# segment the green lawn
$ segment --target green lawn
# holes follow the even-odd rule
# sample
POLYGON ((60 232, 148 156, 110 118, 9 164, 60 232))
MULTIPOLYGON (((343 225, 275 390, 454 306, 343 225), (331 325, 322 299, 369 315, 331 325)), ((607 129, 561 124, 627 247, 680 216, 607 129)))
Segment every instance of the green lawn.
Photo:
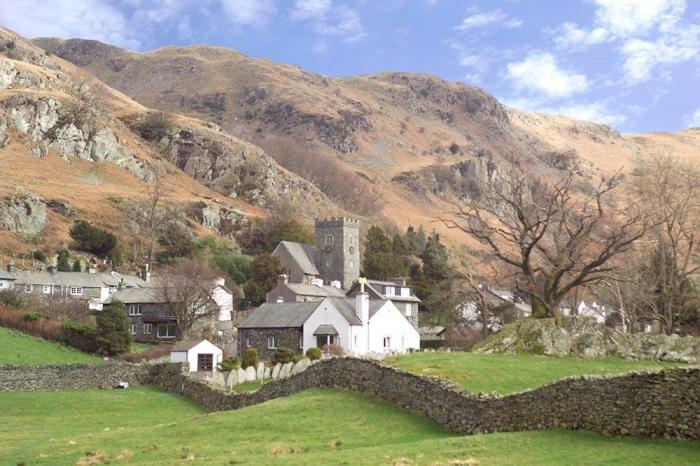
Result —
POLYGON ((150 343, 146 343, 132 342, 130 346, 130 352, 133 353, 141 353, 146 351, 152 348, 157 345, 155 345, 150 343))
POLYGON ((334 390, 312 390, 241 410, 207 414, 187 400, 147 388, 131 388, 127 390, 0 393, 0 464, 41 464, 62 465, 85 464, 227 464, 272 465, 276 464, 459 465, 654 465, 695 465, 700 454, 700 443, 667 440, 611 439, 590 433, 558 431, 459 436, 447 432, 423 416, 403 411, 365 395, 334 390))
POLYGON ((604 359, 560 358, 543 356, 523 355, 489 354, 462 352, 417 352, 387 359, 386 362, 417 374, 433 376, 449 379, 462 388, 469 391, 486 393, 493 392, 504 394, 530 389, 571 375, 619 373, 638 369, 667 367, 672 364, 650 361, 633 361, 617 359, 604 359))
POLYGON ((72 348, 6 328, 0 326, 0 365, 8 364, 21 365, 48 364, 60 364, 84 362, 98 362, 102 359, 97 356, 84 353, 72 348))

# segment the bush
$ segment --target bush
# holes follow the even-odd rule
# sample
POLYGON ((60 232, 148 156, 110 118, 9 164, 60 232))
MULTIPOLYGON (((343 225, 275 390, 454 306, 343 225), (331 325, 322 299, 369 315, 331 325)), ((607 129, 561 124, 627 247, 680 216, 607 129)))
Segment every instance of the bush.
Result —
POLYGON ((114 301, 97 315, 97 321, 96 340, 99 351, 105 354, 112 355, 129 352, 131 341, 131 335, 129 329, 129 322, 124 305, 118 301, 114 301))
POLYGON ((278 348, 275 353, 273 357, 273 363, 285 364, 291 362, 297 363, 301 357, 294 351, 288 348, 278 348))
POLYGON ((82 220, 77 220, 69 232, 71 238, 76 241, 78 247, 82 250, 87 251, 102 257, 106 257, 117 245, 117 239, 115 235, 99 228, 93 226, 87 222, 82 220))
POLYGON ((432 340, 421 340, 420 343, 420 348, 423 349, 437 349, 442 348, 447 346, 447 342, 444 340, 438 339, 434 339, 432 340))
POLYGON ((17 308, 22 306, 23 302, 21 294, 14 290, 4 290, 0 292, 0 304, 10 307, 14 307, 17 308))
POLYGON ((154 112, 146 116, 142 122, 138 124, 137 129, 138 133, 145 139, 156 143, 169 134, 170 130, 173 125, 171 118, 166 114, 162 112, 154 112))
POLYGON ((43 263, 46 263, 48 259, 46 255, 43 251, 39 250, 36 250, 32 252, 32 258, 43 263))
POLYGON ((341 356, 345 353, 341 346, 334 344, 327 344, 322 347, 323 352, 330 355, 335 356, 341 356))
POLYGON ((94 327, 70 321, 66 321, 61 324, 62 341, 67 345, 71 346, 85 352, 96 353, 99 347, 96 340, 96 332, 94 327))
POLYGON ((219 363, 218 369, 221 371, 226 372, 237 370, 240 366, 240 361, 238 357, 232 356, 227 356, 223 361, 219 363))
POLYGON ((31 311, 24 314, 24 320, 29 322, 36 321, 45 316, 39 313, 34 311, 31 311))
POLYGON ((57 270, 62 272, 66 272, 71 270, 70 261, 69 263, 70 255, 70 251, 64 248, 58 251, 57 266, 57 270))
POLYGON ((254 348, 246 348, 243 352, 242 362, 241 363, 241 367, 245 368, 253 366, 253 367, 257 367, 259 360, 257 350, 254 348))
POLYGON ((321 359, 322 355, 322 352, 320 348, 316 347, 311 347, 313 348, 309 348, 306 352, 306 357, 313 361, 313 360, 317 360, 321 359))

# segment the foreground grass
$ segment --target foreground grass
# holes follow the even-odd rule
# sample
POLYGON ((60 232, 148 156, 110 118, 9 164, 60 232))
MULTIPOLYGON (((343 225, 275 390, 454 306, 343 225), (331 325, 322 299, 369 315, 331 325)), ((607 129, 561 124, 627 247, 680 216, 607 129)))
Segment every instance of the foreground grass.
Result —
POLYGON ((99 356, 83 353, 76 349, 72 348, 6 328, 0 326, 0 365, 8 364, 21 365, 48 364, 57 364, 95 362, 100 362, 99 356))
POLYGON ((617 359, 588 359, 568 357, 562 358, 529 355, 485 354, 465 352, 417 352, 386 359, 388 363, 417 374, 433 376, 449 379, 465 390, 485 393, 494 392, 505 394, 538 387, 561 378, 574 375, 619 373, 639 369, 668 367, 672 364, 649 361, 633 361, 617 359))
POLYGON ((313 390, 241 410, 208 414, 187 400, 147 388, 134 388, 122 391, 94 391, 0 393, 0 464, 205 464, 369 464, 407 465, 411 464, 546 465, 596 465, 697 464, 700 443, 662 440, 610 439, 591 433, 556 431, 460 436, 449 433, 421 415, 401 411, 393 406, 365 395, 333 390, 313 390))

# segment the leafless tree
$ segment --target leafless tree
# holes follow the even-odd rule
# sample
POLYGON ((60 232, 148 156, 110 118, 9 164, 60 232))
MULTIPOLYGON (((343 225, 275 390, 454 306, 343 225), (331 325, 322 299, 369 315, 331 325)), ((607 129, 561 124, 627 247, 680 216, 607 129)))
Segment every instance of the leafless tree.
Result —
POLYGON ((483 194, 481 202, 467 207, 455 206, 455 210, 441 219, 447 227, 461 230, 475 238, 488 247, 490 251, 513 275, 517 286, 530 295, 534 310, 540 306, 546 316, 554 316, 564 298, 577 288, 599 282, 614 268, 610 263, 611 259, 630 248, 646 232, 647 224, 644 214, 629 203, 624 210, 616 208, 612 198, 613 193, 621 192, 622 177, 617 173, 610 177, 601 177, 595 186, 577 186, 574 171, 568 171, 556 180, 539 177, 534 178, 518 162, 512 161, 502 169, 503 184, 500 188, 483 194))
POLYGON ((216 312, 213 294, 215 286, 216 272, 205 262, 192 259, 186 259, 173 265, 164 267, 157 279, 156 295, 166 306, 170 315, 174 317, 182 339, 186 340, 192 327, 197 320, 207 317, 216 312))

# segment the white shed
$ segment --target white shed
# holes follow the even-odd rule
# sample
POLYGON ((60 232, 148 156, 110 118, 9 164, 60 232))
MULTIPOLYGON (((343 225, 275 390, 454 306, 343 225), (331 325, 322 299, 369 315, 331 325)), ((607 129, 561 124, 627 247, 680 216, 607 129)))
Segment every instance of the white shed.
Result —
POLYGON ((208 340, 201 340, 199 341, 184 341, 176 344, 173 348, 170 354, 170 362, 175 363, 188 363, 190 372, 213 372, 217 371, 217 366, 223 359, 223 350, 208 340))

